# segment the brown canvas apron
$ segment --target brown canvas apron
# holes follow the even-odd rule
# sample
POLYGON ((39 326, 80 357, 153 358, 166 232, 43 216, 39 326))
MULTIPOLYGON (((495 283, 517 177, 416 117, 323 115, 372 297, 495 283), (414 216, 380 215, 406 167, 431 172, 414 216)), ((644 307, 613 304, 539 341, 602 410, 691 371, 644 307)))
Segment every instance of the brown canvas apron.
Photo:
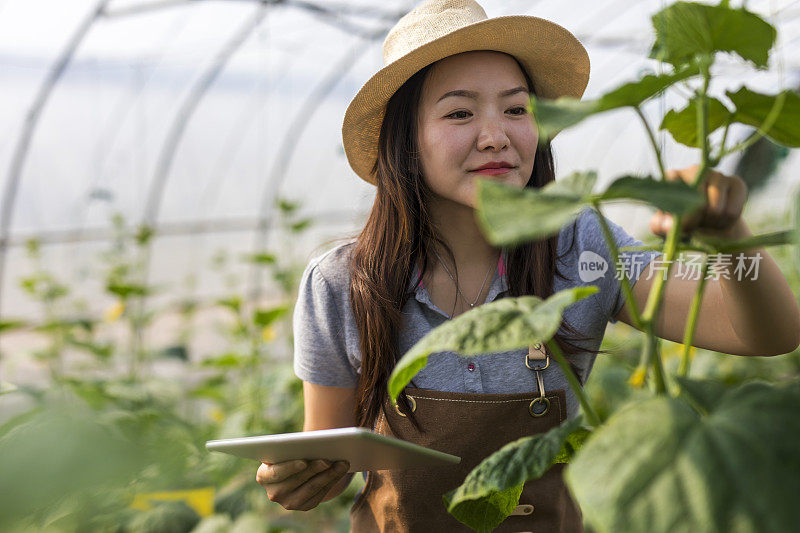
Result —
MULTIPOLYGON (((370 532, 467 532, 474 531, 447 512, 442 495, 461 485, 469 472, 488 456, 510 442, 522 437, 545 432, 566 420, 566 396, 564 388, 545 392, 541 372, 549 363, 549 354, 536 344, 521 361, 521 370, 537 374, 539 392, 495 394, 444 392, 410 387, 405 389, 423 432, 418 432, 407 418, 386 398, 374 428, 375 432, 462 457, 460 464, 445 467, 368 471, 363 489, 350 510, 351 532, 361 533, 370 532)), ((500 532, 570 533, 583 531, 581 514, 561 477, 565 464, 554 464, 541 478, 525 483, 519 502, 513 513, 493 531, 500 532)))

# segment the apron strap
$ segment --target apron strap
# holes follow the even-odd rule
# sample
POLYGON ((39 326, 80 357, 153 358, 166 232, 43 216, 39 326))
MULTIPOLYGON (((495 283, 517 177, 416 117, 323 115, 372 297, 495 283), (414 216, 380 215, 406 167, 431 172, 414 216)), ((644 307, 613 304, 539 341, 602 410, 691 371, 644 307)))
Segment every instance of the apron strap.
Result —
POLYGON ((535 372, 540 396, 532 401, 529 405, 529 411, 532 416, 537 417, 545 415, 549 410, 549 400, 546 395, 542 373, 550 364, 549 354, 544 346, 540 343, 529 345, 529 350, 525 357, 525 366, 529 369, 535 372), (537 412, 534 408, 536 404, 543 404, 545 409, 541 412, 537 412))

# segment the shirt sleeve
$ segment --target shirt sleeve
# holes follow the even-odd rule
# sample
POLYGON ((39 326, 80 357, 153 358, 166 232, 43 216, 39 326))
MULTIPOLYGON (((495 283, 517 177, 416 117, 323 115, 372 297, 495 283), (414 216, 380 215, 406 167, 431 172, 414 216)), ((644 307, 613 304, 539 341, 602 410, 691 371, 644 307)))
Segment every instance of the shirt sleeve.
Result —
POLYGON ((301 379, 318 385, 353 388, 357 386, 358 376, 347 355, 344 327, 331 287, 320 271, 319 264, 313 262, 306 267, 301 277, 298 292, 298 296, 293 315, 294 357, 293 366, 295 374, 301 379))
MULTIPOLYGON (((585 215, 586 220, 579 229, 582 234, 581 240, 582 247, 579 268, 582 277, 587 274, 586 269, 593 259, 598 259, 590 254, 585 255, 588 250, 601 256, 608 266, 602 276, 598 278, 600 289, 598 296, 602 309, 607 315, 611 323, 618 322, 614 317, 623 308, 625 301, 625 297, 621 287, 621 282, 604 237, 598 217, 602 215, 593 209, 587 209, 585 215)), ((663 252, 652 250, 619 252, 619 263, 633 288, 644 268, 654 259, 663 252)), ((604 216, 606 222, 612 234, 618 250, 628 246, 644 246, 643 242, 630 235, 620 226, 604 216)))

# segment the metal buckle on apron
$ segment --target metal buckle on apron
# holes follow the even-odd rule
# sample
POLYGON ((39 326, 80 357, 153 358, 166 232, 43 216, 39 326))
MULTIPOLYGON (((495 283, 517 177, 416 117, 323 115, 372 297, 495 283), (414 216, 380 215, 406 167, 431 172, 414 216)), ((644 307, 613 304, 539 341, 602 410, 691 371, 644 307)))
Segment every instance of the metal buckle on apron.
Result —
POLYGON ((550 406, 550 402, 545 394, 543 378, 541 372, 549 367, 549 354, 543 346, 539 342, 529 346, 529 351, 525 358, 525 363, 526 367, 535 372, 537 380, 540 397, 533 400, 529 405, 529 411, 532 416, 537 417, 541 417, 548 413, 550 406), (538 403, 544 404, 545 408, 542 412, 538 413, 534 410, 534 406, 538 403))
MULTIPOLYGON (((411 413, 415 412, 416 408, 416 402, 413 396, 408 396, 411 406, 411 413)), ((397 413, 401 416, 406 417, 407 415, 400 411, 399 405, 395 402, 394 407, 397 413)))

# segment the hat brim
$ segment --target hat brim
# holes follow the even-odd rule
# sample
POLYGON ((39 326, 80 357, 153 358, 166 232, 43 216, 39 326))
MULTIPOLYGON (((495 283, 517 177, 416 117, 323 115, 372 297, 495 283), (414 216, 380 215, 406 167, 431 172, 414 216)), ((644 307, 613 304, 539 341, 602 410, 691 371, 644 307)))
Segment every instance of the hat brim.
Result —
POLYGON ((377 157, 378 140, 387 102, 400 86, 418 71, 433 62, 458 53, 479 50, 493 50, 507 53, 518 59, 532 79, 539 97, 549 99, 565 96, 580 98, 588 83, 590 67, 588 53, 575 36, 560 25, 538 17, 523 15, 511 15, 491 18, 467 25, 418 47, 379 70, 363 85, 349 105, 345 113, 342 129, 343 146, 348 162, 359 177, 375 185, 376 181, 371 171, 377 157))

